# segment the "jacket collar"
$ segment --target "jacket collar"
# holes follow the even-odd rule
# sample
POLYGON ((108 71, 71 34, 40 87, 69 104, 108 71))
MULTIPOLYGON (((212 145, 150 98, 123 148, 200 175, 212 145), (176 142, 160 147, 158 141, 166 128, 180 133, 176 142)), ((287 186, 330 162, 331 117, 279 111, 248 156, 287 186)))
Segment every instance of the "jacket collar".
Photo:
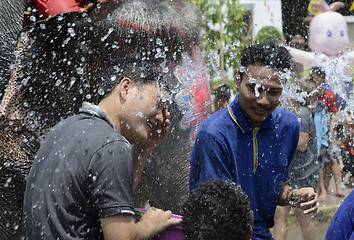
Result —
POLYGON ((115 128, 102 109, 96 105, 93 104, 88 102, 84 102, 81 107, 80 106, 79 113, 89 114, 87 115, 95 116, 104 120, 114 129, 116 129, 115 128))
MULTIPOLYGON (((228 107, 228 111, 230 116, 236 124, 241 130, 241 131, 245 133, 253 131, 255 127, 254 127, 244 114, 240 108, 238 99, 239 95, 240 94, 237 94, 234 100, 228 107)), ((273 122, 275 111, 273 111, 261 124, 260 129, 273 129, 274 127, 274 120, 273 122)))

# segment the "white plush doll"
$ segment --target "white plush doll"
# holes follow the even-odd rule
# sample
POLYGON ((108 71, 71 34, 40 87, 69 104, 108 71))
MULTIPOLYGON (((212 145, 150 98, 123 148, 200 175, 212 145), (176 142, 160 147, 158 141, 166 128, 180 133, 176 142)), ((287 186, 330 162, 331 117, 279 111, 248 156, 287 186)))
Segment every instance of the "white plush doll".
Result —
POLYGON ((298 61, 300 63, 311 67, 316 66, 325 68, 327 82, 333 92, 343 98, 348 99, 352 97, 352 80, 350 66, 354 64, 354 52, 344 52, 349 43, 347 31, 347 25, 343 16, 335 11, 344 5, 342 2, 336 2, 329 5, 323 0, 322 2, 311 2, 312 5, 322 12, 314 17, 311 22, 309 28, 309 46, 313 52, 308 52, 289 47, 287 47, 294 60, 298 61))

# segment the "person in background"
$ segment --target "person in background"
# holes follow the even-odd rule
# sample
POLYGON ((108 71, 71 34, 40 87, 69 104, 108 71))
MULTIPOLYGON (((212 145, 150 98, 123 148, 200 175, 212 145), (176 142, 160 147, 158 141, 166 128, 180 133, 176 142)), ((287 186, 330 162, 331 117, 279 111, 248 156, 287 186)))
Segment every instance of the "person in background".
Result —
POLYGON ((317 201, 317 195, 312 188, 291 189, 287 183, 290 177, 288 170, 297 148, 299 136, 300 124, 296 115, 288 110, 277 108, 283 88, 283 84, 286 80, 286 72, 291 69, 290 55, 284 47, 272 42, 265 42, 245 47, 241 53, 241 69, 237 75, 235 84, 239 91, 234 100, 228 107, 213 114, 204 122, 195 140, 190 160, 190 190, 193 190, 198 182, 204 182, 210 179, 223 179, 232 181, 240 184, 242 189, 249 197, 255 218, 252 239, 273 239, 269 229, 273 227, 275 210, 277 205, 291 205, 302 209, 304 214, 316 215, 318 210, 317 201))
POLYGON ((36 156, 27 179, 23 216, 24 236, 26 240, 75 239, 148 239, 162 231, 170 225, 179 224, 181 220, 170 219, 172 212, 154 208, 150 208, 137 224, 134 220, 134 210, 133 191, 139 180, 149 153, 155 147, 161 144, 168 134, 170 113, 164 109, 165 83, 157 71, 149 64, 140 60, 138 56, 133 55, 109 62, 109 66, 102 76, 102 80, 98 92, 101 96, 98 105, 85 102, 80 110, 79 114, 70 117, 61 121, 49 131, 36 156))
MULTIPOLYGON (((336 101, 336 97, 333 92, 325 88, 325 79, 326 75, 324 69, 320 67, 313 67, 309 69, 310 79, 316 83, 316 87, 317 99, 318 100, 324 103, 328 112, 328 132, 329 142, 327 148, 326 144, 319 150, 321 153, 321 160, 323 164, 323 173, 324 183, 325 189, 320 188, 319 196, 319 200, 324 200, 327 196, 328 184, 324 173, 325 169, 330 168, 332 172, 334 178, 336 191, 335 195, 339 197, 344 197, 345 195, 341 186, 341 170, 339 164, 340 157, 334 133, 334 127, 335 121, 334 116, 338 111, 336 101)), ((320 184, 322 184, 322 179, 320 179, 320 184)))
MULTIPOLYGON (((296 153, 289 169, 291 178, 289 183, 290 187, 295 189, 298 188, 309 187, 316 188, 319 178, 319 172, 320 166, 317 155, 317 142, 314 118, 308 107, 311 98, 301 100, 294 98, 292 101, 293 110, 297 115, 301 122, 299 140, 296 153)), ((277 206, 275 214, 274 237, 275 240, 285 240, 287 235, 288 224, 287 220, 291 206, 277 206)), ((296 217, 300 224, 304 240, 308 240, 315 239, 315 227, 310 218, 302 213, 301 209, 295 208, 294 211, 296 217)), ((300 92, 304 91, 300 88, 300 92)), ((306 87, 307 90, 310 87, 306 87)))
POLYGON ((186 240, 227 240, 231 239, 240 240, 250 240, 252 237, 253 213, 250 205, 250 201, 239 185, 228 180, 212 179, 206 182, 198 183, 195 189, 189 194, 188 198, 183 205, 183 220, 181 224, 183 228, 183 233, 186 240))
POLYGON ((342 176, 342 181, 344 181, 345 175, 349 173, 350 175, 347 183, 346 184, 348 187, 353 188, 354 186, 354 119, 350 118, 345 125, 344 129, 344 137, 341 144, 341 151, 343 163, 342 176))
POLYGON ((231 95, 231 89, 225 84, 220 86, 214 91, 213 108, 213 112, 219 111, 220 110, 226 107, 229 103, 231 95))

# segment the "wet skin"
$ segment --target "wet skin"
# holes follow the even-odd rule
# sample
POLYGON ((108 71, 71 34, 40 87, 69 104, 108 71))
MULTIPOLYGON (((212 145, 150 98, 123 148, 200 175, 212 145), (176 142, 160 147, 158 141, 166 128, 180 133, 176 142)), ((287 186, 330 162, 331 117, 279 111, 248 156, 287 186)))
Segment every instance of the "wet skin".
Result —
POLYGON ((163 130, 163 125, 168 114, 164 109, 164 105, 162 100, 161 91, 157 88, 156 84, 145 84, 147 85, 132 88, 131 94, 125 103, 122 112, 124 112, 124 116, 121 120, 121 129, 125 136, 129 136, 126 138, 131 138, 130 141, 136 143, 145 144, 157 131, 161 133, 163 130))
POLYGON ((248 66, 248 71, 242 75, 242 77, 239 89, 239 104, 242 111, 255 127, 259 127, 261 124, 278 105, 279 103, 279 98, 282 93, 282 87, 280 77, 277 70, 269 67, 256 65, 248 66))

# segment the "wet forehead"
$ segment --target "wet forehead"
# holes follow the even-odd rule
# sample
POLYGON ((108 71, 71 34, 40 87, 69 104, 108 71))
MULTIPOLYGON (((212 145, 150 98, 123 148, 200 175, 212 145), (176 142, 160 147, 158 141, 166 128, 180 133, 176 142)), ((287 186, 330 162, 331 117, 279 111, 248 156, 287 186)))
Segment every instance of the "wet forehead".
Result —
POLYGON ((154 82, 155 83, 146 84, 140 89, 143 94, 155 100, 161 104, 168 102, 170 97, 168 93, 164 88, 164 87, 159 85, 158 83, 154 82))
POLYGON ((246 70, 247 80, 248 82, 245 84, 260 84, 265 87, 268 88, 274 88, 281 89, 282 87, 282 81, 284 73, 276 69, 272 68, 268 66, 263 66, 255 65, 257 66, 251 65, 253 66, 249 66, 246 70))

